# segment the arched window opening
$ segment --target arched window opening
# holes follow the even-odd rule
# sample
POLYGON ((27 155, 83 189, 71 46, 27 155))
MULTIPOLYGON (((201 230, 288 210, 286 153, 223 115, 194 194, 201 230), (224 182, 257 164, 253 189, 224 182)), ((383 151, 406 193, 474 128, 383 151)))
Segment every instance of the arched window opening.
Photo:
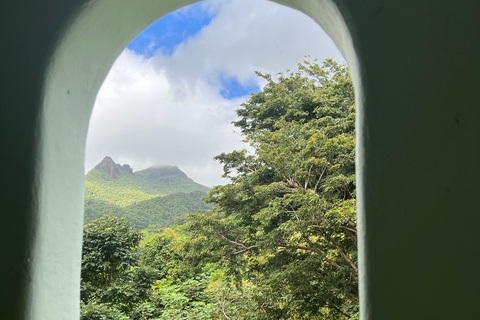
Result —
MULTIPOLYGON (((480 260, 474 249, 480 239, 479 190, 478 145, 480 109, 478 105, 478 83, 480 47, 478 40, 480 2, 438 0, 433 7, 428 0, 403 1, 297 0, 271 0, 307 14, 327 31, 349 62, 356 85, 358 164, 358 234, 362 319, 476 319, 479 313, 478 294, 478 272, 480 260)), ((133 38, 154 21, 196 0, 108 0, 102 1, 76 0, 72 1, 4 1, 0 3, 1 21, 0 33, 5 44, 2 54, 1 92, 2 194, 3 201, 1 243, 4 257, 0 261, 2 318, 16 320, 79 319, 80 271, 84 198, 84 151, 89 117, 100 86, 118 55, 133 38)))
POLYGON ((356 319, 358 315, 358 285, 354 177, 354 123, 353 88, 343 58, 330 39, 315 22, 300 12, 270 2, 237 0, 228 2, 208 1, 185 7, 164 17, 145 30, 124 49, 112 67, 97 96, 90 122, 85 161, 86 182, 84 245, 82 267, 81 308, 82 320, 98 314, 115 318, 167 319, 204 318, 246 319, 267 316, 277 319, 356 319), (272 115, 260 118, 271 129, 270 145, 287 150, 292 154, 272 156, 292 161, 286 174, 287 166, 268 162, 261 130, 254 133, 253 126, 240 123, 257 117, 244 113, 254 105, 278 104, 268 110, 272 115), (255 194, 246 200, 215 200, 228 192, 229 186, 241 193, 251 189, 255 194), (239 179, 243 165, 265 171, 259 177, 239 179), (251 209, 251 224, 239 221, 246 218, 243 214, 221 212, 237 207, 239 212, 251 209), (319 216, 343 215, 343 220, 335 225, 319 216), (215 185, 221 185, 208 196, 210 204, 200 201, 215 185), (331 206, 321 194, 331 193, 328 199, 339 202, 331 206), (277 99, 261 98, 261 94, 278 95, 277 99), (262 156, 256 151, 255 145, 263 145, 262 156), (264 202, 247 208, 245 202, 264 202), (186 213, 201 212, 192 218, 186 218, 186 213), (340 159, 325 159, 332 152, 340 159), (237 186, 249 182, 250 186, 243 190, 237 186), (296 146, 284 142, 300 139, 296 146), (264 183, 251 182, 257 178, 266 179, 264 183), (268 213, 275 205, 282 210, 268 213), (337 143, 336 151, 326 145, 337 143), (311 148, 302 156, 295 154, 311 148), (340 147, 349 150, 341 155, 340 147), (325 58, 334 59, 321 65, 325 58), (235 110, 244 108, 243 115, 235 110), (248 154, 257 160, 247 160, 248 154), (243 230, 248 236, 237 234, 243 230))

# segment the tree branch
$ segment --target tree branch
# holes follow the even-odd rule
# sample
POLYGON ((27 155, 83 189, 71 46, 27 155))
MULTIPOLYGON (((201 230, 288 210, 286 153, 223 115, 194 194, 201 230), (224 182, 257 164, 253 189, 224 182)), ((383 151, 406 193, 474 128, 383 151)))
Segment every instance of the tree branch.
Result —
POLYGON ((356 273, 357 274, 358 274, 358 270, 356 266, 351 260, 343 251, 340 247, 328 234, 324 233, 325 238, 328 240, 335 246, 337 250, 342 256, 350 265, 354 270, 356 273))
POLYGON ((344 312, 336 306, 335 305, 331 305, 331 307, 346 317, 349 318, 352 316, 350 315, 349 315, 344 312))
POLYGON ((253 246, 246 247, 246 248, 236 252, 230 253, 231 255, 235 255, 251 250, 251 249, 259 247, 259 245, 251 245, 253 246))
POLYGON ((215 297, 219 304, 221 308, 222 312, 226 319, 230 320, 232 319, 228 316, 227 315, 224 308, 224 303, 221 303, 223 302, 219 299, 221 298, 215 297))
POLYGON ((352 228, 349 228, 345 226, 340 225, 335 227, 346 230, 352 232, 356 234, 357 232, 357 230, 352 228))
POLYGON ((254 248, 259 247, 259 245, 253 245, 248 247, 243 244, 229 239, 219 233, 217 233, 217 236, 229 242, 230 243, 243 248, 245 248, 241 250, 236 252, 231 253, 231 255, 236 255, 250 250, 254 248))
POLYGON ((326 166, 325 168, 324 166, 321 174, 316 183, 314 189, 315 194, 317 191, 318 186, 326 170, 326 166))
POLYGON ((357 232, 356 229, 345 227, 347 226, 343 226, 339 225, 340 226, 324 227, 323 227, 319 225, 313 224, 306 227, 309 228, 314 228, 318 230, 323 234, 324 234, 325 230, 328 229, 332 230, 333 229, 341 229, 345 231, 345 232, 355 244, 356 246, 357 242, 357 238, 356 236, 357 232))
POLYGON ((322 260, 323 260, 333 266, 337 267, 338 268, 342 268, 335 262, 325 257, 325 256, 321 251, 316 248, 303 247, 299 246, 290 246, 277 244, 278 247, 294 249, 300 250, 309 251, 316 253, 322 256, 322 260))
POLYGON ((305 189, 301 187, 298 183, 291 178, 286 181, 295 189, 304 190, 305 190, 305 189))
POLYGON ((309 184, 309 179, 311 172, 313 166, 309 166, 311 167, 309 168, 307 177, 305 181, 304 188, 306 190, 309 184))

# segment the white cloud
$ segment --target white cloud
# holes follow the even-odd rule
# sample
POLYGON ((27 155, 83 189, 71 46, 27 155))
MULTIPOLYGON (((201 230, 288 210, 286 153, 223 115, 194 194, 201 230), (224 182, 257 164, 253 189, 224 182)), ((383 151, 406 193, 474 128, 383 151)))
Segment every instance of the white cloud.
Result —
POLYGON ((124 51, 115 62, 98 95, 91 118, 87 143, 85 168, 89 170, 107 154, 117 162, 130 164, 136 171, 157 164, 176 164, 197 182, 210 186, 227 182, 220 178, 222 171, 220 165, 212 160, 215 155, 244 147, 230 122, 235 119, 235 110, 247 97, 230 100, 223 99, 219 94, 219 74, 236 77, 242 81, 258 81, 253 74, 255 70, 274 73, 294 68, 306 53, 321 60, 327 57, 342 59, 336 48, 316 23, 301 13, 266 1, 244 0, 227 1, 207 1, 204 5, 218 11, 216 18, 193 38, 180 45, 171 56, 159 54, 147 59, 128 50, 124 51))

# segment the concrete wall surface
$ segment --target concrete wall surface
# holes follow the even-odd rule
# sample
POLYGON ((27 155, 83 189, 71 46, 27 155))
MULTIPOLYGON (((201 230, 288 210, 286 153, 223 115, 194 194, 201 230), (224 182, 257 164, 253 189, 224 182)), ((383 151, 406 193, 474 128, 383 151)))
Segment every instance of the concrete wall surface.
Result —
MULTIPOLYGON (((480 251, 480 171, 477 166, 480 155, 480 109, 478 98, 480 77, 480 2, 471 0, 301 0, 274 1, 306 13, 316 21, 329 33, 351 66, 357 94, 357 142, 358 200, 361 307, 361 320, 476 319, 480 317, 480 251)), ((84 182, 83 167, 85 140, 89 117, 97 91, 114 61, 121 51, 137 34, 162 16, 196 1, 190 0, 24 0, 0 2, 0 37, 3 41, 0 63, 0 190, 2 211, 0 217, 0 319, 22 320, 78 319, 84 182)))

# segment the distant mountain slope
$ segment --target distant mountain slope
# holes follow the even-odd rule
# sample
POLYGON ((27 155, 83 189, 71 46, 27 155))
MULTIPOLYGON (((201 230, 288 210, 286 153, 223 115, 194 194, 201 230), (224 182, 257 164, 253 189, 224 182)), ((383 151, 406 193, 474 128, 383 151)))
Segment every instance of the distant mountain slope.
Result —
POLYGON ((194 191, 189 193, 178 193, 170 195, 158 197, 136 203, 126 207, 121 207, 104 201, 91 199, 85 201, 85 221, 91 221, 99 218, 107 214, 111 214, 117 216, 124 217, 131 222, 134 228, 140 229, 144 229, 151 225, 163 226, 167 227, 175 224, 176 220, 184 217, 190 213, 194 213, 200 210, 205 210, 212 207, 200 200, 208 194, 202 191, 194 191))
POLYGON ((123 217, 132 222, 134 228, 143 229, 147 228, 150 225, 157 225, 170 226, 174 224, 177 219, 185 217, 188 213, 194 213, 200 210, 205 210, 211 207, 200 200, 208 194, 202 191, 194 191, 189 193, 178 193, 162 197, 159 197, 137 203, 124 208, 123 213, 123 217))
POLYGON ((172 194, 180 192, 186 192, 199 191, 209 192, 210 188, 195 182, 176 166, 164 165, 160 165, 141 170, 133 174, 143 178, 143 181, 148 181, 152 191, 155 191, 161 194, 172 194))
POLYGON ((175 219, 183 217, 189 213, 208 208, 200 199, 207 195, 209 188, 195 182, 176 166, 162 165, 135 172, 127 164, 123 165, 116 164, 110 157, 106 157, 85 176, 85 221, 91 221, 109 213, 114 215, 126 217, 137 228, 145 228, 152 224, 168 226, 173 224, 175 219))
POLYGON ((119 206, 105 201, 92 199, 85 199, 84 219, 86 222, 98 219, 105 215, 110 214, 117 216, 124 216, 123 208, 119 206))

